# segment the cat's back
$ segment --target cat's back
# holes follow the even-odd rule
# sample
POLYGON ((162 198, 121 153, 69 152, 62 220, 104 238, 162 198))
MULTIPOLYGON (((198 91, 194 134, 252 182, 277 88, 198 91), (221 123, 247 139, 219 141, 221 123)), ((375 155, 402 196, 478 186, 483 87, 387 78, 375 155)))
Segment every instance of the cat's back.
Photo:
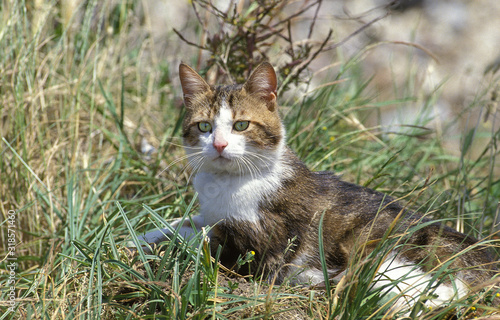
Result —
POLYGON ((287 150, 286 157, 287 165, 293 169, 294 174, 283 180, 281 189, 276 198, 285 199, 288 206, 292 206, 296 207, 292 211, 297 212, 297 209, 304 209, 306 215, 316 215, 325 213, 325 220, 334 219, 345 219, 350 216, 354 219, 367 222, 373 219, 377 216, 388 215, 394 219, 404 208, 390 196, 368 188, 344 181, 339 176, 332 172, 328 171, 310 171, 297 157, 292 151, 287 150))
MULTIPOLYGON (((340 246, 331 245, 341 243, 340 249, 345 248, 350 250, 355 247, 365 244, 370 240, 382 239, 389 231, 394 239, 401 237, 400 243, 407 243, 400 250, 400 254, 405 260, 421 264, 423 270, 430 271, 436 268, 444 261, 451 259, 450 268, 461 270, 461 276, 468 284, 486 281, 496 272, 497 267, 492 256, 487 247, 483 245, 475 238, 457 231, 445 225, 422 216, 418 213, 408 209, 393 198, 382 193, 368 188, 343 181, 337 176, 330 172, 310 172, 318 184, 323 186, 324 193, 322 196, 329 198, 329 205, 323 209, 323 227, 326 246, 338 251, 340 246)), ((377 241, 371 243, 376 246, 377 241)))

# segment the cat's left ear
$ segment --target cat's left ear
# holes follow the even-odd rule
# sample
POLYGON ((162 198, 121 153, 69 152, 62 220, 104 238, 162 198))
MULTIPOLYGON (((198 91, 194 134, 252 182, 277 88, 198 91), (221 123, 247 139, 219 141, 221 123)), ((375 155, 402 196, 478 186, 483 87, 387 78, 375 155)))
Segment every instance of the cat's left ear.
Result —
POLYGON ((265 101, 270 111, 275 111, 277 107, 276 96, 277 98, 277 78, 274 69, 271 64, 267 62, 263 62, 254 70, 250 77, 245 84, 244 87, 250 94, 257 96, 265 101))

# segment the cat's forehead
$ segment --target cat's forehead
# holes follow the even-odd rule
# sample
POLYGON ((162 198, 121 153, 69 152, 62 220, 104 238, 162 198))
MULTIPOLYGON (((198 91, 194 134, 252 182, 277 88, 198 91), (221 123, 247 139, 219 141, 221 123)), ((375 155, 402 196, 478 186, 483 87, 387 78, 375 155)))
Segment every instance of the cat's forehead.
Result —
POLYGON ((219 86, 215 87, 214 94, 214 99, 216 103, 220 105, 221 104, 225 103, 231 106, 234 104, 235 100, 240 100, 242 97, 242 85, 222 85, 224 86, 219 86))
POLYGON ((219 85, 214 88, 214 91, 216 95, 224 96, 228 96, 232 94, 236 94, 240 92, 243 86, 242 84, 236 84, 232 85, 219 85))
POLYGON ((232 111, 233 117, 239 115, 243 115, 250 111, 253 108, 251 104, 245 103, 245 97, 248 97, 244 89, 243 91, 243 85, 223 85, 212 87, 210 91, 206 92, 203 99, 198 99, 197 103, 194 103, 196 113, 200 113, 207 117, 214 117, 219 114, 222 107, 228 108, 232 111))

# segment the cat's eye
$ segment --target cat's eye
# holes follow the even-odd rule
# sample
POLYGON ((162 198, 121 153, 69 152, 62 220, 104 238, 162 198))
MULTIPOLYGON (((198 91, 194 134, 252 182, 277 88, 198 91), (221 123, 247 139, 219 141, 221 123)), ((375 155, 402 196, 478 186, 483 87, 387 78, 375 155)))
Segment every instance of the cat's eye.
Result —
POLYGON ((212 130, 212 127, 210 123, 206 122, 199 122, 198 125, 199 130, 203 132, 208 132, 212 130))
POLYGON ((237 131, 242 131, 246 130, 249 126, 249 121, 238 121, 234 123, 234 129, 237 131))

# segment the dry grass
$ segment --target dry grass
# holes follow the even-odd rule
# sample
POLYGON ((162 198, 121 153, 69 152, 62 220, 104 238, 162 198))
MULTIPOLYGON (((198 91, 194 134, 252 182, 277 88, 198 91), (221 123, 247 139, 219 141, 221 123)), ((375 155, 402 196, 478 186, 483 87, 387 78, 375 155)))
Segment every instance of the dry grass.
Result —
MULTIPOLYGON (((372 293, 368 287, 361 290, 354 280, 367 272, 365 263, 351 270, 341 287, 335 285, 332 292, 285 286, 273 287, 257 279, 250 281, 227 276, 214 262, 205 262, 206 252, 200 239, 187 246, 172 246, 160 257, 131 256, 124 250, 122 241, 132 234, 163 224, 166 219, 196 212, 195 194, 187 187, 189 174, 183 166, 179 127, 182 110, 171 64, 157 55, 154 40, 147 36, 147 24, 141 19, 139 7, 134 1, 110 2, 89 1, 84 8, 77 9, 70 1, 4 1, 0 10, 0 166, 1 256, 7 257, 7 223, 10 210, 15 210, 16 256, 18 264, 15 277, 16 311, 9 314, 7 285, 9 280, 5 258, 1 266, 0 319, 131 318, 256 318, 291 319, 324 318, 349 319, 347 304, 359 303, 360 316, 381 319, 388 311, 375 301, 368 299, 372 293), (140 146, 155 147, 150 154, 140 146)), ((498 170, 497 132, 493 123, 491 133, 478 129, 462 134, 463 153, 459 156, 450 155, 442 146, 448 136, 425 129, 428 119, 423 116, 415 125, 387 135, 382 128, 364 128, 362 120, 369 110, 384 108, 384 103, 373 105, 363 91, 365 83, 356 66, 361 60, 340 61, 346 68, 338 76, 343 82, 324 88, 301 100, 291 100, 283 107, 291 145, 311 167, 341 171, 351 180, 401 196, 413 190, 428 189, 414 206, 449 222, 475 235, 489 235, 497 230, 500 181, 494 173, 498 170), (477 136, 487 140, 477 157, 466 154, 477 141, 477 136), (432 183, 424 184, 425 178, 428 173, 432 183)), ((483 291, 471 300, 457 301, 457 306, 466 306, 463 318, 481 317, 492 310, 480 311, 487 293, 483 291)), ((481 108, 491 102, 489 93, 496 88, 493 82, 467 109, 481 108)), ((410 97, 390 104, 432 103, 433 96, 422 100, 410 97)), ((436 319, 444 317, 444 312, 429 309, 421 318, 436 319)), ((180 40, 171 46, 182 46, 180 40)))

